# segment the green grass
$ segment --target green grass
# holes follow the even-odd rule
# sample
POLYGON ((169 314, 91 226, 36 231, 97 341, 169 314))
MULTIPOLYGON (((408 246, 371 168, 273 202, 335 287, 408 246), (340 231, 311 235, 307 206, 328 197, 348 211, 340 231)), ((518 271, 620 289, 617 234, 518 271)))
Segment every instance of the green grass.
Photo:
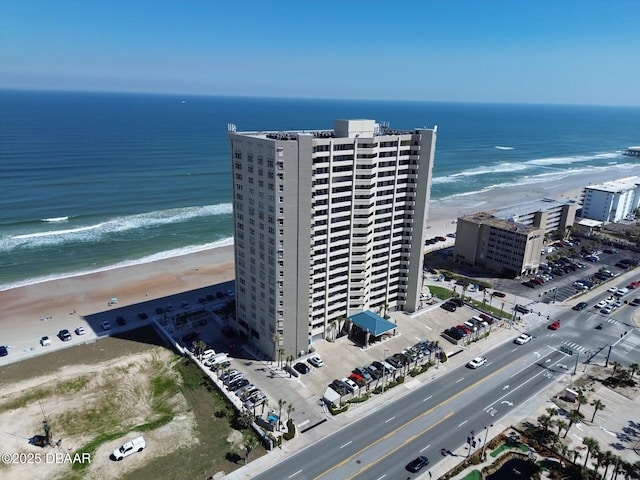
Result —
MULTIPOLYGON (((505 450, 509 450, 513 447, 503 443, 499 447, 494 450, 490 452, 490 455, 495 458, 497 456, 503 451, 505 450)), ((521 443, 517 445, 517 447, 520 451, 525 452, 525 453, 529 451, 529 447, 526 445, 521 443)))
POLYGON ((44 387, 31 390, 15 399, 0 405, 0 413, 25 407, 29 404, 39 401, 51 396, 52 392, 52 387, 44 387))
POLYGON ((464 477, 460 480, 482 480, 482 475, 480 471, 478 470, 474 470, 470 472, 464 477))
MULTIPOLYGON (((228 473, 244 465, 244 452, 229 444, 227 438, 233 429, 236 414, 234 408, 221 393, 217 391, 211 380, 192 361, 182 360, 175 365, 175 370, 179 373, 181 380, 180 388, 195 419, 197 427, 194 433, 198 443, 183 447, 163 457, 153 458, 150 463, 141 468, 121 477, 121 480, 145 480, 199 478, 207 478, 221 471, 228 473)), ((265 449, 260 446, 251 452, 250 459, 253 460, 265 453, 265 449)), ((251 430, 244 430, 245 434, 251 434, 251 430)))

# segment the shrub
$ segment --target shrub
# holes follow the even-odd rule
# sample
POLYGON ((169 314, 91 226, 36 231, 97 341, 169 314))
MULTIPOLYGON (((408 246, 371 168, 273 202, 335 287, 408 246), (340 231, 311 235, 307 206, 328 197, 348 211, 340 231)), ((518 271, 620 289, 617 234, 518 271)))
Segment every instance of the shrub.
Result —
POLYGON ((294 420, 288 419, 287 422, 287 431, 283 436, 284 439, 288 441, 289 440, 293 439, 295 436, 295 425, 293 421, 294 420))

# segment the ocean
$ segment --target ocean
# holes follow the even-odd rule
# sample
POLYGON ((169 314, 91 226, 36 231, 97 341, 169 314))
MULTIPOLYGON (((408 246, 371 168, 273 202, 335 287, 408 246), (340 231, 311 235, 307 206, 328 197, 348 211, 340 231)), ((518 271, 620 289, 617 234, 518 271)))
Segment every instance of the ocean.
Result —
POLYGON ((240 130, 330 129, 337 118, 371 118, 401 129, 438 126, 431 210, 441 202, 450 204, 479 192, 491 192, 507 186, 543 184, 585 174, 593 181, 639 174, 638 159, 620 154, 627 146, 640 144, 640 107, 620 107, 282 99, 92 93, 0 91, 0 290, 51 279, 155 260, 232 243, 231 176, 227 124, 232 123, 240 130))

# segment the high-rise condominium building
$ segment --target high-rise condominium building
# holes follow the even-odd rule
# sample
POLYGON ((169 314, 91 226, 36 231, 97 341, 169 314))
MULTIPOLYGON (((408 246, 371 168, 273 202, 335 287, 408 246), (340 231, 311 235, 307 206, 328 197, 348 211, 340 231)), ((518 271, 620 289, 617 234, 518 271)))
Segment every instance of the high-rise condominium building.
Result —
POLYGON ((237 132, 234 125, 229 126, 232 163, 235 235, 236 329, 265 354, 274 358, 278 355, 298 355, 307 351, 312 342, 330 335, 336 326, 351 315, 369 310, 382 314, 394 309, 414 311, 419 303, 426 223, 437 129, 393 130, 372 120, 335 120, 334 129, 275 132, 237 132))

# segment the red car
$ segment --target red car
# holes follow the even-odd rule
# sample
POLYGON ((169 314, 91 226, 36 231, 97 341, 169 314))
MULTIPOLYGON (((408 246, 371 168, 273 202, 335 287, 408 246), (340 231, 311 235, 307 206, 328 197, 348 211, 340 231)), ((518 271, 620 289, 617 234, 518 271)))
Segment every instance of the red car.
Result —
POLYGON ((555 320, 547 327, 552 330, 557 330, 560 326, 560 322, 557 320, 555 320))
POLYGON ((503 293, 498 291, 494 291, 492 294, 492 296, 498 297, 500 298, 504 298, 506 295, 503 293))
POLYGON ((630 283, 627 288, 631 289, 635 289, 639 287, 640 287, 640 282, 636 281, 634 281, 630 283))

